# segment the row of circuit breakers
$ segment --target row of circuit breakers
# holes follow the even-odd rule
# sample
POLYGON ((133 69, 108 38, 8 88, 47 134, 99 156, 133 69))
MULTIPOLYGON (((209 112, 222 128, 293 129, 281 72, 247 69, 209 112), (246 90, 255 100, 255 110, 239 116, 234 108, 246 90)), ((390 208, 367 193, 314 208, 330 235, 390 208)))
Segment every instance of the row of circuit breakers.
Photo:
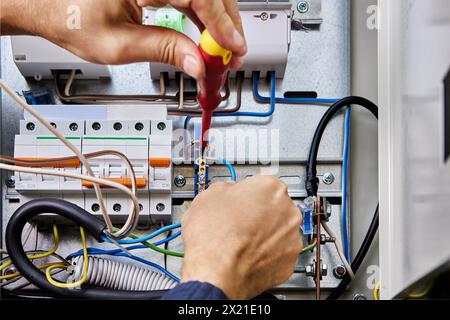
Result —
MULTIPOLYGON (((167 118, 167 111, 165 106, 161 117, 147 121, 135 120, 118 121, 123 117, 108 117, 94 118, 92 108, 79 117, 64 116, 64 110, 57 119, 53 117, 55 110, 62 108, 53 106, 52 112, 47 112, 46 117, 84 154, 105 150, 117 150, 126 155, 131 161, 136 174, 140 203, 140 220, 141 224, 168 222, 172 219, 172 183, 173 179, 172 138, 172 123, 167 118)), ((276 71, 277 77, 283 77, 286 69, 291 38, 291 23, 296 7, 290 0, 264 1, 238 1, 249 50, 242 69, 249 78, 254 70, 265 74, 270 71, 276 71)), ((97 79, 111 76, 110 67, 87 62, 42 38, 26 36, 11 36, 13 57, 20 72, 26 77, 32 77, 37 80, 44 79, 51 79, 54 71, 65 71, 76 70, 76 79, 97 79)), ((16 173, 15 187, 21 197, 22 202, 41 197, 57 197, 75 203, 94 215, 100 216, 101 212, 92 183, 68 178, 24 173, 16 173)), ((26 115, 20 126, 20 134, 15 137, 14 157, 26 159, 45 159, 74 156, 71 152, 45 128, 26 115)), ((181 13, 171 8, 166 7, 161 9, 144 9, 143 24, 169 27, 185 34, 197 42, 200 34, 196 26, 181 13)), ((108 179, 129 186, 131 182, 125 164, 119 159, 109 155, 89 160, 96 176, 108 179)), ((131 200, 119 191, 104 189, 107 208, 114 222, 121 223, 126 219, 131 209, 131 200)), ((164 71, 173 80, 177 70, 170 66, 150 62, 150 72, 152 80, 158 80, 164 71)), ((85 170, 78 161, 48 164, 47 168, 86 174, 85 170)), ((63 106, 68 110, 76 110, 77 106, 63 106)), ((133 114, 133 111, 124 111, 122 106, 122 112, 133 114)), ((45 108, 41 110, 38 105, 37 110, 45 113, 45 108)))
MULTIPOLYGON (((80 120, 62 121, 49 119, 58 130, 84 154, 107 150, 119 151, 129 158, 135 172, 140 209, 140 224, 171 222, 172 198, 172 122, 167 120, 148 121, 98 120, 80 120)), ((102 216, 92 183, 69 178, 26 173, 16 173, 15 189, 21 194, 23 200, 41 198, 60 198, 76 204, 94 215, 102 216)), ((73 156, 72 152, 45 127, 31 120, 21 120, 20 134, 16 135, 14 157, 20 159, 36 159, 40 160, 73 156)), ((131 179, 126 164, 117 157, 108 155, 90 159, 89 162, 95 175, 131 187, 131 179)), ((117 190, 102 188, 105 195, 107 208, 113 222, 122 223, 126 220, 132 207, 130 198, 117 190)), ((86 171, 78 161, 49 163, 46 168, 86 174, 86 171)), ((95 108, 108 108, 105 106, 91 106, 95 108)))

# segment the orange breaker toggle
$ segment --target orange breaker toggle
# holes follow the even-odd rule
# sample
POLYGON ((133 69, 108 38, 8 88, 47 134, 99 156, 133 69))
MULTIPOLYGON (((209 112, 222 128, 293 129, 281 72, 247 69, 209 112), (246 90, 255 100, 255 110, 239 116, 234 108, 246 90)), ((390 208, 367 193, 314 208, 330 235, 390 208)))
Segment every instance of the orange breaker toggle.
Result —
POLYGON ((201 148, 202 152, 206 148, 208 141, 207 133, 211 126, 211 121, 213 113, 218 107, 222 101, 221 90, 224 86, 232 57, 232 52, 221 47, 210 34, 208 30, 205 30, 202 34, 199 45, 199 49, 205 62, 206 68, 205 76, 200 82, 200 89, 198 97, 198 101, 203 111, 202 120, 202 125, 201 148))

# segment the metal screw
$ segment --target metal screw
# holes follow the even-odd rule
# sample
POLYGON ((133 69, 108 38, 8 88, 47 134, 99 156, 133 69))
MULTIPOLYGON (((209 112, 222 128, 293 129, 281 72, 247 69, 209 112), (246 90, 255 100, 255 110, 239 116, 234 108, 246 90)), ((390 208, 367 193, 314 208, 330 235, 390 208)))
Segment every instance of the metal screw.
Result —
POLYGON ((123 207, 119 204, 114 204, 113 206, 113 210, 116 212, 120 212, 122 208, 123 207))
POLYGON ((175 177, 174 182, 177 187, 180 188, 184 187, 186 184, 186 179, 183 175, 179 175, 175 177))
POLYGON ((165 205, 161 203, 160 203, 156 205, 156 210, 159 212, 161 212, 165 210, 165 205))
POLYGON ((51 123, 51 126, 56 129, 57 127, 58 126, 54 123, 51 123))
POLYGON ((3 272, 3 275, 9 275, 14 274, 19 271, 15 268, 16 267, 12 265, 12 266, 7 267, 3 272))
POLYGON ((31 122, 29 123, 27 123, 26 128, 28 131, 34 131, 35 129, 35 124, 31 122))
POLYGON ((78 129, 78 124, 76 123, 72 123, 69 125, 69 129, 72 131, 77 131, 78 129))
POLYGON ((96 122, 92 124, 92 129, 96 131, 100 130, 101 128, 101 124, 97 122, 96 122))
POLYGON ((136 131, 141 131, 145 128, 144 127, 143 123, 138 122, 138 123, 135 124, 135 127, 136 131))
POLYGON ((115 122, 113 126, 114 130, 119 131, 122 129, 122 124, 119 122, 115 122))
POLYGON ((95 203, 95 205, 94 203, 91 207, 91 210, 94 212, 98 212, 100 209, 100 205, 95 203))
POLYGON ((327 172, 323 175, 322 180, 326 185, 331 185, 335 180, 335 179, 334 175, 330 172, 327 172))
POLYGON ((142 212, 144 208, 142 204, 139 204, 139 211, 142 212))
POLYGON ((15 176, 11 176, 7 178, 5 182, 7 187, 12 188, 15 186, 15 176))
POLYGON ((367 300, 367 297, 363 294, 356 294, 353 296, 353 300, 367 300))
POLYGON ((261 20, 263 21, 267 21, 269 18, 269 14, 266 12, 262 12, 260 16, 261 20))
POLYGON ((303 14, 308 12, 310 8, 310 6, 308 2, 306 1, 300 1, 297 6, 297 10, 301 13, 303 14))
POLYGON ((306 276, 310 277, 314 277, 315 275, 315 270, 314 265, 306 265, 305 268, 305 272, 306 276))
POLYGON ((342 279, 346 274, 347 273, 345 267, 342 265, 338 265, 334 267, 333 271, 333 275, 338 279, 342 279))
POLYGON ((161 123, 158 123, 157 127, 160 131, 164 131, 166 128, 166 124, 163 122, 159 122, 161 123))

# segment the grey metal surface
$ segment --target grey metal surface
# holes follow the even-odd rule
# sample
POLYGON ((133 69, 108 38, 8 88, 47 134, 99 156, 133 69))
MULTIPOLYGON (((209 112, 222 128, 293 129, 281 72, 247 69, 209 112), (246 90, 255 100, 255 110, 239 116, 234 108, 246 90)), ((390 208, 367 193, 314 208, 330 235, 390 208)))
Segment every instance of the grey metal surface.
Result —
MULTIPOLYGON (((277 83, 277 92, 306 90, 316 90, 320 96, 329 98, 347 96, 350 90, 349 72, 350 68, 349 43, 349 8, 347 0, 323 0, 322 5, 322 15, 324 22, 318 30, 306 32, 302 31, 293 32, 286 77, 277 83)), ((304 170, 303 165, 308 153, 309 145, 316 126, 326 109, 320 106, 278 105, 274 116, 270 119, 253 120, 245 118, 239 119, 218 119, 214 121, 215 128, 259 128, 279 130, 281 143, 280 150, 282 168, 286 168, 297 162, 299 177, 304 170)), ((147 63, 112 67, 112 80, 76 82, 77 92, 140 94, 160 91, 157 83, 151 83, 147 63)), ((2 144, 4 154, 12 155, 14 134, 18 132, 19 121, 22 117, 22 110, 7 97, 2 94, 2 144)), ((334 161, 335 165, 340 163, 342 154, 343 126, 343 116, 338 116, 331 124, 324 135, 319 157, 329 162, 334 161)), ((10 42, 6 36, 1 39, 2 53, 3 78, 18 92, 43 85, 52 88, 52 83, 48 82, 37 83, 33 80, 28 82, 21 77, 12 61, 10 42)), ((77 230, 64 227, 61 231, 62 238, 60 253, 65 254, 80 249, 77 230)), ((244 89, 243 104, 242 109, 246 111, 258 111, 265 110, 269 107, 255 103, 251 91, 250 83, 246 81, 244 89)), ((312 288, 314 283, 299 276, 294 276, 283 288, 312 288)), ((330 269, 339 262, 333 248, 325 248, 323 257, 325 263, 329 264, 330 269)), ((39 234, 38 248, 50 248, 52 240, 48 230, 42 230, 39 234)), ((329 188, 330 195, 340 196, 341 169, 335 168, 336 183, 329 188)), ((334 206, 331 227, 340 235, 339 206, 334 206)), ((3 229, 16 204, 6 201, 3 207, 3 229)), ((168 257, 168 268, 177 275, 180 271, 182 265, 178 259, 168 257)), ((175 221, 179 221, 180 216, 189 207, 189 200, 180 205, 174 206, 175 221)), ((140 254, 157 263, 163 264, 162 256, 145 251, 140 254)), ((245 177, 250 169, 246 165, 237 167, 237 177, 245 177)), ((338 282, 330 273, 323 284, 330 287, 336 286, 338 282)), ((297 185, 292 184, 291 190, 294 196, 303 196, 297 185)), ((182 244, 178 240, 170 244, 171 249, 182 250, 182 244)), ((176 129, 183 126, 183 118, 174 118, 176 129)), ((261 81, 261 93, 268 95, 268 85, 261 81)), ((301 257, 301 265, 313 259, 309 257, 301 257)), ((96 245, 91 240, 89 245, 96 245)))

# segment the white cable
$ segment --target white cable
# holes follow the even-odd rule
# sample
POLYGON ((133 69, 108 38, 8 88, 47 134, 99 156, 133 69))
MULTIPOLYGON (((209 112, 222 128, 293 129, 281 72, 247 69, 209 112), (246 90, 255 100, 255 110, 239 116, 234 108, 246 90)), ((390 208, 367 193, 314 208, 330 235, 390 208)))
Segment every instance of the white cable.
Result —
MULTIPOLYGON (((11 98, 32 115, 51 132, 66 146, 75 154, 86 169, 87 173, 92 177, 96 177, 89 163, 80 150, 68 140, 41 115, 33 108, 17 96, 13 90, 2 80, 0 78, 0 85, 11 98)), ((133 211, 122 228, 118 232, 114 233, 112 223, 107 211, 101 190, 98 184, 94 184, 94 188, 101 210, 101 212, 109 230, 110 237, 116 239, 121 239, 126 237, 130 233, 138 223, 139 207, 138 201, 133 201, 133 211)), ((132 189, 135 193, 136 187, 135 180, 131 178, 132 182, 132 189)), ((135 200, 134 196, 133 200, 135 200)))
POLYGON ((70 93, 72 85, 73 82, 76 74, 76 70, 72 70, 70 74, 67 82, 65 88, 64 92, 66 96, 70 96, 71 93, 70 93))
POLYGON ((345 268, 346 269, 348 274, 352 280, 355 278, 354 272, 352 270, 350 265, 345 256, 340 242, 336 236, 336 235, 327 224, 326 222, 322 221, 321 223, 326 232, 330 235, 329 236, 335 239, 334 243, 339 256, 343 263, 345 268))
MULTIPOLYGON (((177 282, 162 273, 133 265, 98 257, 88 256, 89 264, 87 274, 87 278, 85 284, 116 290, 139 291, 143 291, 166 290, 171 289, 177 285, 177 282)), ((76 279, 81 276, 83 272, 82 268, 84 260, 83 256, 79 256, 73 260, 74 268, 73 278, 76 279)))

